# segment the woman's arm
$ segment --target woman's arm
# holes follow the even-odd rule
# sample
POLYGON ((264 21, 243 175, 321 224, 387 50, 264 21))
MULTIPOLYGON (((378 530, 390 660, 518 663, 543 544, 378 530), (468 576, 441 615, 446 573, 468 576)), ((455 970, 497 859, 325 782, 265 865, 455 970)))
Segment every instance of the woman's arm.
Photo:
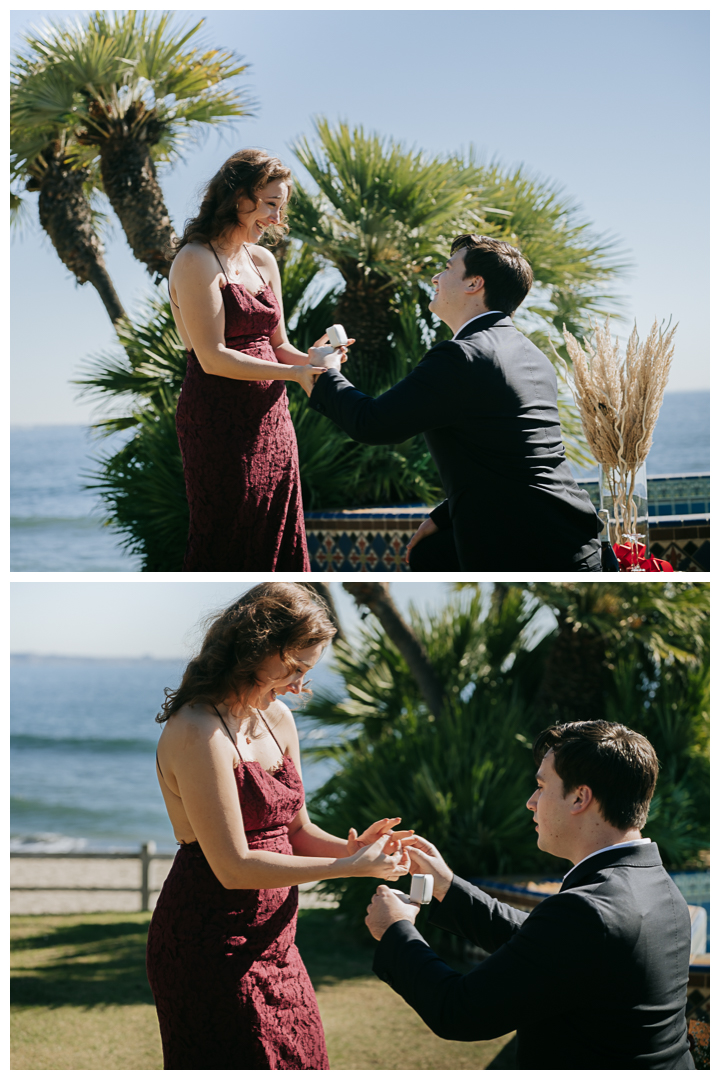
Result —
MULTIPOLYGON (((347 840, 329 834, 311 821, 305 803, 289 827, 289 837, 295 854, 306 856, 333 856, 339 858, 355 854, 363 847, 371 845, 383 835, 388 839, 383 852, 389 855, 400 850, 400 841, 413 836, 413 830, 393 831, 402 818, 385 818, 372 824, 359 838, 355 828, 350 828, 347 840)), ((291 757, 300 776, 302 767, 298 733, 293 714, 283 702, 278 701, 273 704, 271 720, 274 733, 285 754, 291 757)))
POLYGON ((172 770, 187 818, 215 876, 226 889, 251 889, 274 888, 345 876, 371 876, 393 881, 406 871, 407 856, 383 854, 386 838, 382 836, 376 844, 363 848, 355 855, 333 855, 306 857, 250 849, 246 837, 233 769, 234 751, 225 733, 208 718, 198 723, 178 717, 174 718, 174 733, 170 753, 172 770))
POLYGON ((228 348, 225 343, 225 315, 221 288, 224 278, 211 252, 200 245, 192 244, 182 249, 174 261, 172 272, 172 289, 181 314, 182 322, 198 361, 206 373, 235 379, 252 381, 267 380, 298 381, 299 367, 307 364, 308 356, 298 352, 296 361, 289 356, 280 365, 228 348))
MULTIPOLYGON (((324 370, 329 364, 314 353, 315 348, 328 342, 326 334, 316 341, 308 353, 301 352, 289 342, 284 319, 280 273, 274 254, 270 250, 259 245, 254 245, 252 251, 252 257, 262 270, 265 277, 269 282, 279 303, 281 316, 280 321, 270 341, 279 363, 286 365, 304 366, 316 364, 324 370)), ((336 350, 342 363, 346 358, 346 347, 342 346, 336 350)))

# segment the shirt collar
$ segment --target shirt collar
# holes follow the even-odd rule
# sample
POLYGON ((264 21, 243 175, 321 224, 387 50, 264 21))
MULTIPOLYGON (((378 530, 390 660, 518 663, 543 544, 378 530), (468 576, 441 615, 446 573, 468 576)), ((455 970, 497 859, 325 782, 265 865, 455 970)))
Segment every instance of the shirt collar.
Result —
POLYGON ((629 841, 607 846, 592 852, 591 854, 585 857, 576 864, 563 876, 563 880, 573 871, 585 861, 602 852, 632 846, 651 843, 651 838, 642 838, 638 840, 629 841))
POLYGON ((465 322, 453 336, 452 340, 455 340, 461 332, 466 327, 472 322, 479 318, 483 317, 487 315, 496 314, 506 314, 496 310, 494 311, 487 311, 475 316, 465 322))

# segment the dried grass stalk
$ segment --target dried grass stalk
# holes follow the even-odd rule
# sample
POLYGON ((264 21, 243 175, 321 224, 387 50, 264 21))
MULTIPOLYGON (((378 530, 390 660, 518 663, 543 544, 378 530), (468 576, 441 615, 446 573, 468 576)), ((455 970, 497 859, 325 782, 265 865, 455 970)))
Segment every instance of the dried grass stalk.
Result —
POLYGON ((674 351, 673 341, 677 325, 665 331, 655 320, 648 338, 640 344, 636 325, 628 341, 625 357, 621 359, 618 339, 613 344, 607 319, 603 328, 595 324, 595 346, 584 337, 584 348, 564 326, 563 333, 568 353, 573 363, 572 379, 566 363, 550 344, 565 370, 566 381, 579 411, 585 436, 592 453, 607 476, 613 502, 613 542, 620 542, 624 535, 637 533, 637 505, 633 498, 637 472, 647 458, 668 379, 674 351))

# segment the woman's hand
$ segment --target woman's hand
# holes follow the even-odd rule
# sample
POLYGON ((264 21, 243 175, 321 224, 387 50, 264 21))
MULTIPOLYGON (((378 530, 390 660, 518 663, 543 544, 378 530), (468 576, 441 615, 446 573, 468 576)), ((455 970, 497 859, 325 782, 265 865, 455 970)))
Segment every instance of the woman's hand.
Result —
POLYGON ((354 828, 349 829, 348 840, 348 854, 353 855, 363 847, 373 844, 382 834, 388 838, 384 850, 384 854, 392 854, 400 849, 402 841, 411 842, 407 839, 414 835, 414 830, 405 830, 394 832, 394 828, 402 819, 398 817, 381 819, 370 826, 359 836, 354 828))
POLYGON ((355 339, 349 339, 347 344, 328 351, 328 337, 327 333, 314 343, 308 352, 308 364, 339 370, 341 364, 347 361, 347 348, 355 343, 355 339))
POLYGON ((409 555, 411 550, 418 542, 431 535, 439 531, 438 527, 431 518, 427 517, 420 526, 407 544, 405 560, 408 564, 410 562, 409 555))
POLYGON ((414 874, 432 874, 434 882, 433 895, 439 902, 443 899, 452 883, 453 873, 444 860, 435 846, 420 836, 414 836, 412 840, 406 841, 405 850, 410 860, 410 871, 414 874))
POLYGON ((322 375, 328 369, 324 367, 318 367, 312 366, 308 363, 307 365, 293 365, 293 378, 303 389, 309 397, 312 393, 313 388, 318 376, 322 375))
POLYGON ((342 876, 361 877, 368 876, 390 881, 395 881, 408 872, 410 865, 410 858, 407 852, 402 846, 393 854, 385 854, 384 850, 388 842, 388 834, 382 834, 373 844, 361 847, 357 853, 341 861, 345 870, 342 876))

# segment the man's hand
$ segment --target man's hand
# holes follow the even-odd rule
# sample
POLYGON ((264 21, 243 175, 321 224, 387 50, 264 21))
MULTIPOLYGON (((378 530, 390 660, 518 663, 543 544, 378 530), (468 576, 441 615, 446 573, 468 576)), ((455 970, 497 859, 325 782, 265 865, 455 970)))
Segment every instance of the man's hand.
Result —
POLYGON ((434 882, 433 895, 436 900, 441 901, 448 891, 453 879, 453 872, 446 864, 436 847, 420 836, 415 836, 404 842, 405 851, 410 857, 410 869, 412 874, 432 874, 434 882))
POLYGON ((420 906, 408 900, 403 900, 385 885, 380 885, 367 909, 368 913, 365 922, 372 936, 379 941, 387 929, 395 922, 406 920, 414 924, 420 906))
POLYGON ((431 518, 426 518, 412 537, 408 543, 405 556, 406 562, 410 563, 409 555, 411 550, 418 542, 431 535, 439 531, 438 527, 431 518))

